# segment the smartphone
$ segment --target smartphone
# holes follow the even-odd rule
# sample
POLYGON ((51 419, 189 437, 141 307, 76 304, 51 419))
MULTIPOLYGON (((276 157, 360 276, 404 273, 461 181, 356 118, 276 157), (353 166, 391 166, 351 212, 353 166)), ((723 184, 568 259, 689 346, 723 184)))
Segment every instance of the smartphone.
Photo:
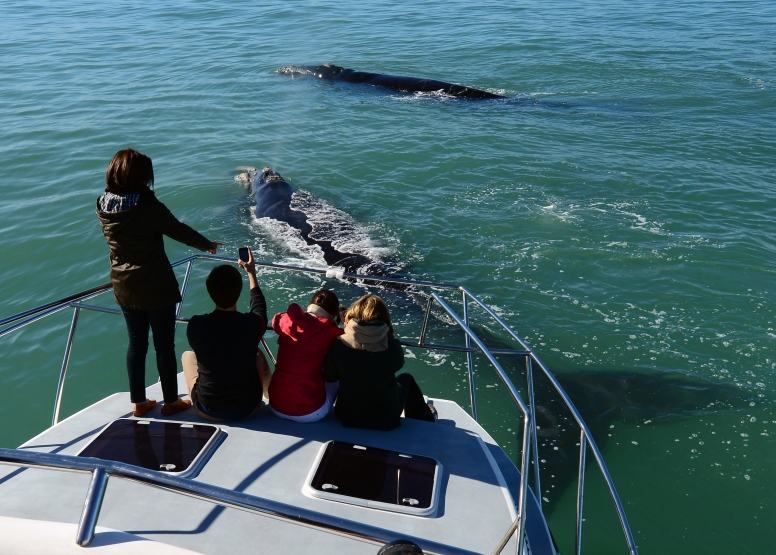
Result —
POLYGON ((238 255, 239 259, 245 262, 249 262, 249 251, 248 247, 242 247, 238 249, 238 255))

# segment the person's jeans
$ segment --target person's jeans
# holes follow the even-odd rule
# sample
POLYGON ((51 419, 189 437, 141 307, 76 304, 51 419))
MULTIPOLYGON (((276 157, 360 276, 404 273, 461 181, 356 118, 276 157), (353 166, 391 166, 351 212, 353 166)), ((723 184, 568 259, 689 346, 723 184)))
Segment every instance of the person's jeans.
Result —
POLYGON ((149 344, 148 339, 149 327, 153 334, 153 341, 156 354, 157 367, 160 379, 165 403, 173 403, 178 399, 177 376, 177 362, 174 345, 176 304, 160 309, 148 310, 122 309, 127 325, 129 340, 126 362, 129 380, 131 402, 137 404, 146 400, 145 383, 145 362, 149 344))
POLYGON ((434 422, 435 420, 433 415, 425 400, 423 395, 413 376, 407 373, 403 373, 396 376, 396 380, 400 386, 406 391, 406 396, 404 410, 404 414, 405 418, 417 419, 425 421, 434 422))

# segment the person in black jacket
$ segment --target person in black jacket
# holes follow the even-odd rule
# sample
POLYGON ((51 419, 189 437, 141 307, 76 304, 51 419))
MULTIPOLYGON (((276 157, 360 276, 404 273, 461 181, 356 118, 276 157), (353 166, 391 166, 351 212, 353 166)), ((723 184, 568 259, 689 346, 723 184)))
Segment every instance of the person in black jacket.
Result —
POLYGON ((394 376, 404 365, 404 351, 399 341, 395 338, 388 308, 379 296, 366 295, 354 303, 346 313, 344 334, 334 341, 324 362, 324 379, 328 382, 340 381, 340 389, 335 411, 344 426, 385 430, 391 430, 401 425, 400 417, 403 410, 406 418, 436 422, 436 411, 425 402, 422 392, 413 377, 406 373, 394 376))
POLYGON ((212 270, 206 281, 207 290, 215 304, 215 310, 208 314, 193 316, 190 320, 187 329, 187 338, 193 350, 183 353, 182 363, 187 385, 196 411, 204 418, 221 421, 236 420, 250 416, 260 404, 263 395, 268 389, 271 376, 266 360, 259 350, 259 343, 266 329, 267 322, 266 303, 256 277, 253 255, 249 248, 249 261, 237 261, 248 275, 250 286, 250 313, 237 312, 236 304, 242 290, 242 278, 239 271, 232 265, 221 265, 212 270))
POLYGON ((121 308, 127 324, 129 339, 127 358, 131 402, 135 404, 133 414, 140 417, 156 405, 156 401, 145 397, 145 360, 148 349, 149 326, 152 332, 157 363, 164 399, 163 414, 168 415, 187 409, 191 403, 178 397, 177 384, 177 361, 174 344, 176 305, 181 299, 177 280, 164 250, 164 235, 195 248, 215 254, 216 250, 222 243, 212 242, 190 227, 178 221, 150 188, 155 183, 151 158, 133 149, 124 149, 115 154, 106 171, 106 191, 97 199, 96 212, 110 250, 110 274, 116 302, 121 308))

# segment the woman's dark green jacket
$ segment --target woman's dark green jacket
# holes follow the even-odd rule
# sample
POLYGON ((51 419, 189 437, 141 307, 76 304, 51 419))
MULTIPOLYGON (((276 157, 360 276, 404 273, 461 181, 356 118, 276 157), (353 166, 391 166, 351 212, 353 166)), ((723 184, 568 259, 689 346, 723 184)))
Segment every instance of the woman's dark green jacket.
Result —
POLYGON ((98 201, 96 211, 110 250, 110 275, 117 304, 123 308, 145 310, 161 308, 180 302, 181 298, 178 283, 164 249, 163 235, 202 251, 212 248, 212 242, 190 227, 178 221, 165 205, 157 199, 153 192, 142 193, 135 207, 125 211, 110 213, 102 212, 98 201))

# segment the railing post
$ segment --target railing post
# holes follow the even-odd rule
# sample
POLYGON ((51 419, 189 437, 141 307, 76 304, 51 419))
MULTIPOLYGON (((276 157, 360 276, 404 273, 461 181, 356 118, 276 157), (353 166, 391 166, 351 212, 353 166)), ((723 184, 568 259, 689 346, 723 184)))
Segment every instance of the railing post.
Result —
POLYGON ((270 358, 273 364, 273 366, 276 365, 276 359, 267 344, 265 339, 262 337, 260 341, 263 347, 267 354, 270 358))
POLYGON ((537 436, 535 394, 532 369, 532 358, 530 354, 526 358, 526 367, 529 403, 529 408, 533 414, 531 432, 530 430, 533 457, 534 473, 534 486, 535 492, 540 509, 542 505, 539 459, 538 452, 538 441, 537 436))
POLYGON ((193 260, 190 260, 187 265, 185 274, 183 284, 181 288, 181 302, 177 304, 176 313, 176 319, 175 326, 177 329, 177 320, 180 316, 182 310, 182 306, 184 301, 188 283, 189 281, 192 265, 193 260))
MULTIPOLYGON (((174 329, 177 330, 178 320, 180 317, 189 279, 192 266, 193 260, 189 260, 187 264, 186 272, 185 272, 183 284, 180 291, 181 295, 181 301, 177 305, 174 325, 174 329)), ((157 383, 161 383, 161 375, 157 382, 157 383)))
POLYGON ((434 297, 430 295, 429 297, 424 315, 424 320, 422 326, 418 344, 422 346, 424 343, 427 328, 430 312, 431 307, 434 297))
POLYGON ((528 484, 527 479, 527 472, 530 456, 530 444, 528 432, 531 425, 532 418, 529 411, 524 417, 523 452, 521 467, 520 485, 517 516, 507 532, 492 554, 499 555, 507 544, 513 535, 517 532, 517 555, 523 555, 524 551, 525 518, 526 510, 526 501, 528 484))
POLYGON ((523 555, 526 512, 526 504, 528 485, 528 476, 530 461, 531 444, 530 439, 530 430, 533 424, 534 418, 530 411, 524 417, 524 429, 522 450, 523 454, 521 464, 521 475, 517 517, 518 515, 519 523, 517 530, 517 539, 518 543, 517 550, 517 555, 523 555))
MULTIPOLYGON (((478 421, 476 404, 475 381, 473 363, 473 356, 471 352, 467 352, 467 366, 470 390, 470 401, 473 420, 478 421)), ((462 292, 463 300, 463 316, 464 322, 468 328, 469 326, 468 303, 467 295, 465 291, 462 292)), ((468 334, 464 331, 465 341, 465 346, 470 349, 471 346, 471 340, 468 334)))
POLYGON ((58 423, 64 384, 67 370, 72 349, 73 342, 80 311, 80 308, 75 307, 66 345, 63 361, 59 377, 55 401, 55 405, 52 420, 52 427, 58 423))
POLYGON ((581 555, 582 524, 584 486, 586 460, 587 440, 584 429, 581 431, 580 442, 579 473, 577 499, 577 521, 576 526, 575 555, 581 555))
POLYGON ((92 473, 92 477, 84 504, 84 508, 78 526, 76 538, 76 542, 79 546, 84 547, 88 545, 93 539, 95 529, 107 486, 108 480, 108 476, 105 470, 101 468, 96 468, 92 473))

